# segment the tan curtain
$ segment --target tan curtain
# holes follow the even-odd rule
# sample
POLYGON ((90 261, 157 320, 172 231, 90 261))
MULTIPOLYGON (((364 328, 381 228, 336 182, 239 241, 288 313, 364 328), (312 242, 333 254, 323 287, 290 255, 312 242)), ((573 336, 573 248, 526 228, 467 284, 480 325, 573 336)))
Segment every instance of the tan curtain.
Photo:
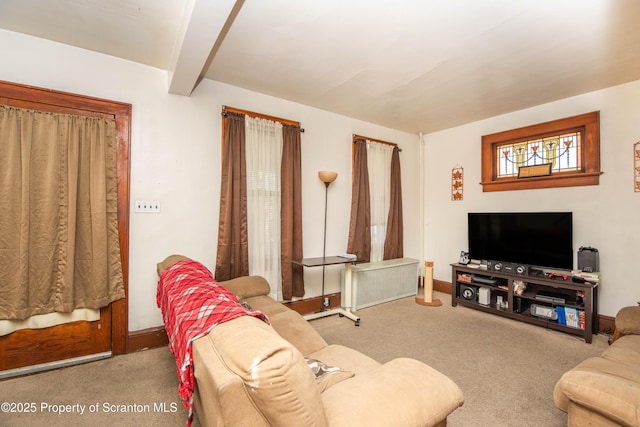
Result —
POLYGON ((244 115, 227 111, 225 119, 224 147, 223 151, 218 240, 215 277, 220 282, 249 274, 248 251, 247 199, 245 140, 245 130, 244 115))
POLYGON ((355 157, 352 190, 351 212, 347 251, 352 254, 356 255, 358 260, 369 263, 371 251, 371 215, 367 157, 367 148, 366 141, 362 139, 355 140, 355 157))
POLYGON ((97 309, 125 296, 118 235, 115 119, 48 113, 0 105, 0 141, 3 151, 0 161, 0 259, 0 319, 24 319, 33 315, 55 312, 70 312, 76 308, 97 309))
POLYGON ((399 154, 399 147, 394 147, 392 156, 390 180, 390 205, 387 223, 387 229, 385 238, 383 259, 403 258, 403 221, 402 198, 401 173, 399 154))
POLYGON ((282 281, 282 294, 284 300, 291 300, 293 296, 298 297, 303 297, 305 292, 302 266, 291 264, 292 259, 298 260, 302 259, 302 205, 301 174, 301 148, 300 127, 290 125, 283 125, 283 147, 281 173, 281 259, 282 281))

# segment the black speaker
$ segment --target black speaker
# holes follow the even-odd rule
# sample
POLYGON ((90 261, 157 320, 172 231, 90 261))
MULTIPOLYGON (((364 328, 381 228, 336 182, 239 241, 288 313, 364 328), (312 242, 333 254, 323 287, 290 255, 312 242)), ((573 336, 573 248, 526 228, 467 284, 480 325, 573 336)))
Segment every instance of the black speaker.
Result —
POLYGON ((528 275, 529 273, 529 268, 527 265, 521 264, 517 264, 515 268, 515 273, 519 275, 528 275))
POLYGON ((492 271, 502 271, 503 269, 503 263, 499 261, 488 260, 487 263, 487 270, 492 271))
POLYGON ((460 295, 463 299, 471 301, 476 301, 477 299, 477 288, 473 286, 464 285, 460 285, 460 295))
POLYGON ((590 247, 580 247, 578 251, 577 257, 578 263, 578 270, 591 273, 594 272, 599 272, 599 253, 597 249, 590 247))

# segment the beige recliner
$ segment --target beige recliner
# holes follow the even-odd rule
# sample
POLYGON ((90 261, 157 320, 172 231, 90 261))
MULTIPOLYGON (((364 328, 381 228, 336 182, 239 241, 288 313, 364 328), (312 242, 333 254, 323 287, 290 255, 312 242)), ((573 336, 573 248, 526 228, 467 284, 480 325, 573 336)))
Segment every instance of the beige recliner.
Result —
POLYGON ((612 344, 598 357, 589 358, 562 376, 555 386, 554 399, 556 406, 568 413, 568 426, 640 426, 640 307, 625 307, 618 312, 615 321, 616 329, 612 344))
MULTIPOLYGON (((195 413, 202 426, 336 426, 363 427, 400 425, 405 426, 444 426, 448 415, 464 403, 462 392, 451 379, 423 363, 409 358, 399 358, 383 364, 353 349, 339 345, 329 345, 301 315, 269 297, 269 286, 263 277, 250 276, 220 282, 245 304, 266 314, 270 320, 271 326, 254 317, 244 316, 215 326, 209 333, 193 342, 193 360, 196 388, 194 396, 195 413), (319 361, 335 371, 318 378, 309 366, 309 361, 319 361)), ((175 261, 176 257, 157 266, 159 272, 175 261)))

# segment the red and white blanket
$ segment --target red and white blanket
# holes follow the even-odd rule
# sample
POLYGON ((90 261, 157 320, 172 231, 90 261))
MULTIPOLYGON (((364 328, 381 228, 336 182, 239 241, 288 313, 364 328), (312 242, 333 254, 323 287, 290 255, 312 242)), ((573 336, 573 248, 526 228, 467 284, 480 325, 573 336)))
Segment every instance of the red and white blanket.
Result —
POLYGON ((219 324, 245 315, 257 317, 268 323, 268 319, 264 313, 249 310, 242 306, 235 295, 215 281, 210 270, 198 262, 185 259, 174 264, 161 273, 157 288, 157 303, 162 312, 166 331, 169 339, 169 347, 176 360, 176 367, 179 380, 179 394, 189 415, 186 425, 191 426, 193 416, 194 370, 192 352, 192 342, 210 332, 213 327, 219 324))

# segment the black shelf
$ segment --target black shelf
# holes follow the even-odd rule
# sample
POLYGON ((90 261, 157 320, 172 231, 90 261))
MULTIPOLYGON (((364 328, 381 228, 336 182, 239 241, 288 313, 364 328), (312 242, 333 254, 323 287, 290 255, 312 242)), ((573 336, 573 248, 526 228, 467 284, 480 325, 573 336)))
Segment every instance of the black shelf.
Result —
POLYGON ((597 303, 597 284, 587 282, 583 283, 577 283, 570 280, 563 280, 551 279, 541 276, 529 276, 483 270, 459 264, 452 264, 452 306, 459 305, 543 327, 583 337, 586 343, 591 343, 593 334, 598 332, 597 303), (568 307, 584 314, 584 328, 563 324, 557 320, 536 316, 531 313, 531 308, 533 304, 555 310, 559 307, 568 307), (489 306, 478 303, 478 294, 480 288, 488 288, 490 293, 489 306), (469 286, 476 289, 475 294, 466 292, 471 299, 466 299, 460 291, 462 286, 469 286), (559 300, 552 300, 536 298, 539 293, 564 299, 564 303, 559 300), (496 284, 474 281, 473 277, 480 278, 491 278, 496 280, 496 284), (524 284, 526 288, 519 294, 515 292, 514 282, 524 284), (498 307, 497 299, 499 295, 505 303, 505 308, 498 307), (467 277, 471 277, 471 281, 465 280, 467 277))

